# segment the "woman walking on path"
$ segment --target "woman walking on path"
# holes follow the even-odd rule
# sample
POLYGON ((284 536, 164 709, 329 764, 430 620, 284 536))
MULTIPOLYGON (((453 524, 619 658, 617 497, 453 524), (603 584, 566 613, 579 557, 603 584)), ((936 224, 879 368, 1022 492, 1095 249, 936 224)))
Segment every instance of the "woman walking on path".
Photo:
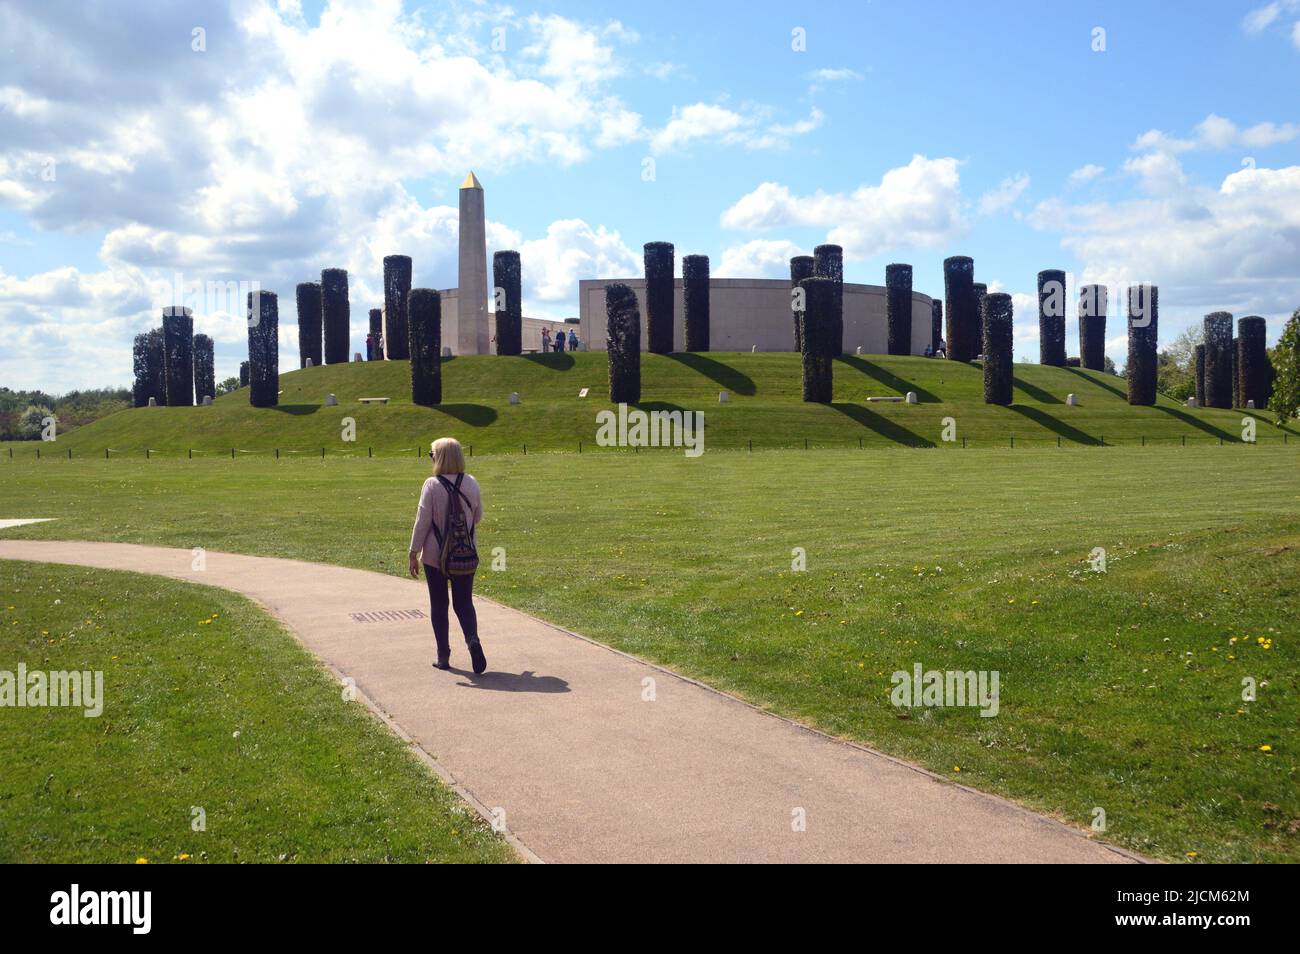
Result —
POLYGON ((473 533, 483 514, 480 490, 476 480, 466 473, 463 449, 455 438, 441 438, 433 442, 431 452, 433 476, 424 481, 409 549, 409 573, 415 579, 423 562, 430 599, 432 621, 437 647, 437 668, 445 670, 450 666, 448 587, 450 583, 451 602, 464 635, 475 674, 481 674, 486 668, 486 660, 478 635, 476 614, 472 599, 474 573, 477 563, 473 533))

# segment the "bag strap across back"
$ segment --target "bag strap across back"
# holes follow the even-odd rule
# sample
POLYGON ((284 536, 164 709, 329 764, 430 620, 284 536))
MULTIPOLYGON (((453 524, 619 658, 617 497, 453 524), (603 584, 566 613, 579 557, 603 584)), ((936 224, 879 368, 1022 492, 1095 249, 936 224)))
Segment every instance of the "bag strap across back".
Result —
POLYGON ((435 538, 441 548, 446 535, 450 530, 450 524, 452 513, 452 506, 456 504, 456 497, 458 496, 465 501, 466 506, 469 507, 469 500, 459 488, 464 477, 464 472, 457 475, 454 484, 441 474, 436 477, 448 494, 447 511, 445 517, 446 524, 443 532, 439 532, 435 522, 430 524, 435 534, 435 538))

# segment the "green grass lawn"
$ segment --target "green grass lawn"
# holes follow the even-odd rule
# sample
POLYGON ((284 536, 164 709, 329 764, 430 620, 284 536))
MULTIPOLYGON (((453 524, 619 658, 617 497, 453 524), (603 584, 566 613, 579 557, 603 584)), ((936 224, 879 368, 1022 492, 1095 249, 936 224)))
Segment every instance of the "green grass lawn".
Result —
MULTIPOLYGON (((860 740, 1086 828, 1101 807, 1113 842, 1161 858, 1206 861, 1300 861, 1300 727, 1295 620, 1300 617, 1300 446, 1021 447, 1014 449, 713 452, 691 461, 678 452, 476 457, 471 468, 484 486, 487 515, 479 546, 506 549, 507 569, 480 573, 480 592, 839 735, 860 740), (998 670, 1001 675, 1001 712, 991 720, 970 709, 900 711, 889 704, 890 674, 919 662, 927 669, 998 670), (1107 550, 1108 572, 1091 572, 1087 557, 1096 546, 1107 550), (807 550, 807 573, 790 572, 794 547, 807 550), (1257 680, 1258 701, 1241 701, 1244 677, 1257 680)), ((121 540, 297 557, 399 574, 426 460, 61 460, 4 462, 0 517, 58 517, 58 521, 6 531, 12 537, 121 540)))
MULTIPOLYGON (((844 355, 836 361, 833 405, 803 404, 799 354, 716 354, 643 355, 643 408, 704 410, 708 449, 821 446, 937 445, 941 447, 1057 444, 1217 443, 1241 441, 1243 416, 1255 417, 1259 443, 1281 442, 1284 435, 1264 413, 1210 409, 1189 410, 1164 397, 1153 407, 1129 407, 1123 379, 1096 372, 1017 363, 1014 406, 1000 407, 983 404, 982 370, 974 365, 928 358, 844 355), (918 393, 919 405, 868 402, 867 397, 904 395, 910 390, 918 393), (940 433, 948 416, 956 420, 956 442, 943 443, 940 433), (1065 405, 1070 392, 1079 396, 1080 406, 1065 405), (718 403, 721 389, 732 395, 728 404, 718 403)), ((65 456, 144 455, 147 449, 159 456, 230 456, 230 452, 263 454, 352 456, 414 454, 432 432, 454 432, 478 454, 553 451, 595 451, 596 411, 609 407, 605 353, 582 353, 516 357, 472 356, 444 363, 444 403, 437 410, 411 405, 408 361, 320 366, 281 375, 281 404, 275 409, 251 409, 246 388, 216 400, 211 407, 130 409, 65 434, 53 443, 24 442, 6 445, 16 456, 65 456), (344 441, 344 417, 355 420, 355 441, 344 441), (359 405, 362 397, 391 397, 387 406, 359 405), (330 392, 339 399, 337 408, 323 405, 330 392), (519 393, 521 404, 509 405, 510 392, 519 393)), ((1286 435, 1294 443, 1300 436, 1293 426, 1286 435)))
POLYGON ((1 561, 0 670, 98 670, 103 673, 103 714, 88 719, 80 708, 0 708, 0 862, 62 863, 169 862, 501 862, 514 860, 514 853, 478 816, 435 778, 361 703, 344 701, 338 685, 287 632, 250 601, 223 590, 128 573, 1 561), (196 807, 202 809, 204 830, 195 831, 196 807))

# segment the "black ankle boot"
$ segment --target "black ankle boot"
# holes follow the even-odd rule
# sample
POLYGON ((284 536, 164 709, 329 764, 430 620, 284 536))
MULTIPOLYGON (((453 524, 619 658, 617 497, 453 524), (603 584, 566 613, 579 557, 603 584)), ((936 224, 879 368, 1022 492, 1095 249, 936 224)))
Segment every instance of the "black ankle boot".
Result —
POLYGON ((435 668, 442 670, 448 670, 450 667, 450 648, 447 640, 444 639, 440 640, 435 636, 437 644, 437 659, 434 664, 435 668))
POLYGON ((475 674, 481 674, 487 669, 487 661, 479 640, 475 639, 467 642, 472 662, 473 670, 475 674))

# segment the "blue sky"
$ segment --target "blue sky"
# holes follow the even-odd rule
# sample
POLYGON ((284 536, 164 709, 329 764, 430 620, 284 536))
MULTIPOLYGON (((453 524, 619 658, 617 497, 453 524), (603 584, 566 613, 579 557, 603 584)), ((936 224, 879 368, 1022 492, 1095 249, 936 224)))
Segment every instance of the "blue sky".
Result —
MULTIPOLYGON (((0 326, 0 385, 58 390, 129 382, 131 336, 157 323, 161 281, 252 282, 280 293, 283 367, 296 366, 292 287, 332 265, 351 271, 355 350, 361 348, 366 309, 379 305, 382 256, 412 254, 417 285, 454 287, 457 185, 471 166, 485 185, 490 248, 518 247, 523 259, 526 315, 574 316, 578 279, 636 274, 645 241, 673 240, 679 254, 707 253, 717 277, 783 276, 788 258, 827 240, 845 245, 847 280, 881 284, 887 262, 911 262, 918 291, 941 294, 944 256, 971 254, 978 279, 1015 296, 1018 357, 1037 359, 1034 276, 1048 266, 1113 287, 1145 280, 1160 284, 1162 342, 1214 309, 1268 317, 1271 341, 1300 299, 1300 3, 962 3, 885 0, 836 4, 723 3, 506 7, 488 3, 268 2, 120 4, 7 1, 0 9, 0 326)), ((219 376, 233 375, 246 347, 239 308, 211 301, 195 325, 216 338, 219 376)), ((1114 321, 1108 353, 1123 363, 1123 324, 1114 321)))

